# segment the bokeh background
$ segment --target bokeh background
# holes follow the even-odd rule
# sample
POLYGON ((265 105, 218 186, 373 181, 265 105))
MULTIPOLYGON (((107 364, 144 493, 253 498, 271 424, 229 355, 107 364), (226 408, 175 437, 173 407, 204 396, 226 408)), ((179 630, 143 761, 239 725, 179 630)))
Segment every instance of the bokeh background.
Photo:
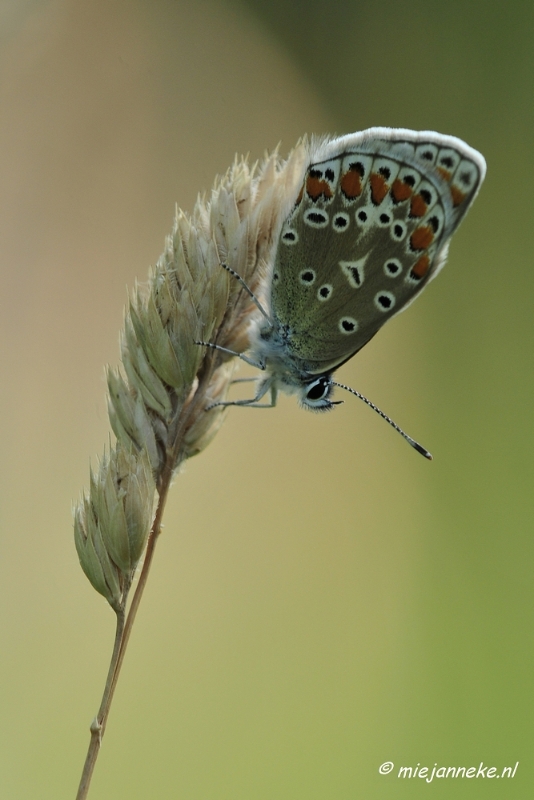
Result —
POLYGON ((272 412, 234 409, 213 444, 176 479, 150 581, 133 634, 92 787, 91 799, 159 797, 189 800, 342 800, 346 798, 530 798, 534 796, 532 451, 533 245, 534 192, 527 185, 534 171, 534 6, 530 0, 291 0, 50 0, 1 0, 0 15, 1 464, 1 523, 0 796, 6 800, 73 798, 88 743, 88 726, 98 707, 112 644, 114 616, 81 574, 72 539, 71 504, 88 481, 88 471, 108 439, 103 366, 118 361, 118 337, 127 290, 156 260, 171 227, 175 201, 186 210, 240 152, 257 158, 280 141, 285 154, 303 133, 345 133, 378 124, 457 134, 486 155, 488 180, 454 241, 447 268, 408 312, 393 320, 338 376, 373 399, 435 454, 433 464, 422 459, 364 405, 350 398, 330 416, 306 414, 288 397, 272 412), (478 766, 480 762, 500 768, 520 762, 514 780, 403 780, 395 777, 400 766, 478 766), (381 777, 378 766, 394 761, 394 773, 381 777))

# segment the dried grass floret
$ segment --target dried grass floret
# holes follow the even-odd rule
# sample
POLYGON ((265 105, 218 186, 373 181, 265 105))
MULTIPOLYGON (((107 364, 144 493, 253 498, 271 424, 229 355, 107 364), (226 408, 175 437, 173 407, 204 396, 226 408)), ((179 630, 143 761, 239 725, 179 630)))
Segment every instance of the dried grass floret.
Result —
POLYGON ((272 265, 273 249, 290 202, 303 178, 307 149, 302 141, 284 162, 276 152, 254 166, 238 157, 225 175, 217 180, 208 199, 199 197, 190 216, 177 208, 171 235, 166 238, 164 249, 146 284, 136 286, 129 301, 120 341, 122 369, 107 369, 109 419, 117 441, 91 474, 89 491, 81 498, 74 511, 75 543, 82 568, 95 589, 104 596, 118 617, 115 644, 101 707, 91 727, 91 740, 77 798, 86 798, 129 635, 147 579, 172 478, 184 460, 201 452, 219 430, 226 411, 216 403, 224 400, 234 372, 235 356, 196 344, 200 341, 213 343, 241 355, 249 348, 249 330, 259 313, 251 297, 224 266, 236 271, 260 300, 264 297, 265 280, 272 265), (126 615, 130 586, 140 564, 139 582, 126 615))

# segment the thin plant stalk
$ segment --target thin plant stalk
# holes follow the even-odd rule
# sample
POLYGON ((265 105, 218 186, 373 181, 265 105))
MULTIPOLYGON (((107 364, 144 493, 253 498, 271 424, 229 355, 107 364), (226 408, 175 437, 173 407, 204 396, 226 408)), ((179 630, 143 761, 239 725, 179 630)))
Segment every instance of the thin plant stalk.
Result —
POLYGON ((118 674, 117 670, 122 646, 125 623, 125 611, 116 611, 116 630, 114 646, 105 687, 99 711, 91 726, 91 738, 77 794, 75 800, 83 800, 87 797, 93 772, 100 749, 101 742, 110 708, 118 674))

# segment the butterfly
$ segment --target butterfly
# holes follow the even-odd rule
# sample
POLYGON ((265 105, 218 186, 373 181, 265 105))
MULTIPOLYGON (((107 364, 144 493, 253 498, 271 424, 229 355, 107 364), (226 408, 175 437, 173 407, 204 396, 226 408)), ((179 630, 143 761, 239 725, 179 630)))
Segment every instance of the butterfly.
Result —
POLYGON ((360 393, 334 381, 332 373, 357 353, 389 319, 407 307, 444 266, 451 237, 477 195, 487 167, 483 156, 458 138, 433 132, 375 127, 339 138, 312 140, 300 190, 280 230, 267 279, 265 307, 252 295, 262 314, 252 331, 250 350, 244 360, 264 370, 254 398, 223 405, 274 406, 279 391, 296 395, 302 407, 316 411, 330 410, 337 404, 331 398, 336 385, 360 397, 391 423, 422 455, 431 456, 360 393), (271 404, 258 402, 270 392, 271 404))

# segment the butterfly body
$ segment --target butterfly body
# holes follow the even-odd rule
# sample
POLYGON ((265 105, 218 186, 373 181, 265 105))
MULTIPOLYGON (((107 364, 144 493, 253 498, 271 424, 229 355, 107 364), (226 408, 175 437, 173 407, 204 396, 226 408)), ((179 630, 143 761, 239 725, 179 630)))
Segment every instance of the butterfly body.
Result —
POLYGON ((484 157, 457 138, 430 132, 418 132, 402 129, 374 128, 332 140, 312 141, 302 183, 293 206, 281 224, 266 284, 266 315, 257 322, 251 333, 250 358, 266 370, 251 405, 270 391, 273 405, 279 390, 297 394, 302 405, 313 410, 332 409, 333 371, 359 351, 390 318, 408 306, 444 265, 450 239, 474 199, 486 172, 484 157))

